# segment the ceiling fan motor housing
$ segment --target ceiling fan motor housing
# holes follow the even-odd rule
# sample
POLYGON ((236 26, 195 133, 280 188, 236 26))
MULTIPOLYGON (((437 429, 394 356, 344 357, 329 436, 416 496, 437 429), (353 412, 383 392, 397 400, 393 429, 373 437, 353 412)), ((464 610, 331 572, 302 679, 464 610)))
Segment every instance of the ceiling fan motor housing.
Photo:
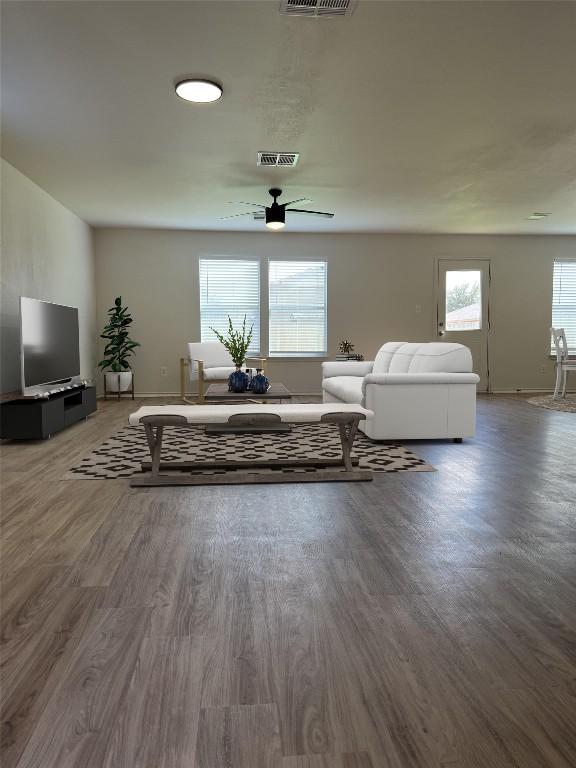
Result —
POLYGON ((285 207, 275 202, 269 207, 266 207, 265 211, 266 217, 266 224, 271 223, 285 223, 285 207))

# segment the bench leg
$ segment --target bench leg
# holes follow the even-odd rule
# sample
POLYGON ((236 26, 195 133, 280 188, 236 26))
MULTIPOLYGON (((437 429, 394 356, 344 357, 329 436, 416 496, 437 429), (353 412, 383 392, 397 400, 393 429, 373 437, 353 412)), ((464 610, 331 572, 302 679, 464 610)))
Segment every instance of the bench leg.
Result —
POLYGON ((151 457, 151 474, 152 478, 157 479, 159 474, 161 455, 161 450, 163 434, 163 426, 157 426, 155 434, 151 424, 146 423, 144 426, 148 445, 151 457))
POLYGON ((342 423, 338 424, 342 449, 342 462, 347 472, 353 470, 353 464, 351 458, 351 451, 358 427, 358 420, 349 424, 342 423))

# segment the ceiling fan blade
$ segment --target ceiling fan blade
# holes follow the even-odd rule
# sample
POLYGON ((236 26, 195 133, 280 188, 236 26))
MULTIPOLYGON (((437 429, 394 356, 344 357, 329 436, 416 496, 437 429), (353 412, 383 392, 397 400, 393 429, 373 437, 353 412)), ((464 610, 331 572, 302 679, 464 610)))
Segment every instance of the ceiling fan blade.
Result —
POLYGON ((266 206, 261 204, 251 202, 239 201, 228 201, 228 204, 245 205, 254 206, 252 207, 266 208, 266 206))
POLYGON ((250 215, 260 214, 260 211, 250 211, 243 213, 237 214, 221 217, 219 217, 219 220, 223 220, 250 215))
POLYGON ((306 198, 301 198, 299 199, 293 200, 284 204, 283 203, 284 207, 297 203, 311 203, 314 201, 313 200, 306 198))
POLYGON ((334 218, 334 213, 314 211, 301 209, 296 209, 290 208, 286 210, 291 213, 296 213, 313 215, 328 218, 334 218))

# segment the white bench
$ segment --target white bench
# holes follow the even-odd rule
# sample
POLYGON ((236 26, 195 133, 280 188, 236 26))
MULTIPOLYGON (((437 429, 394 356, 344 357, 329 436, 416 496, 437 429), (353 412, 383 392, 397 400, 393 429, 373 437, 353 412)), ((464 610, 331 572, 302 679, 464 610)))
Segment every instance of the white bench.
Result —
POLYGON ((357 468, 358 460, 351 457, 351 450, 359 422, 373 417, 373 412, 354 404, 244 404, 240 405, 186 405, 145 406, 130 415, 129 422, 131 426, 144 425, 151 458, 151 462, 142 462, 143 475, 131 479, 131 486, 188 485, 206 485, 211 484, 372 480, 372 471, 357 468), (295 424, 328 423, 338 425, 343 456, 339 459, 317 457, 288 460, 259 460, 255 462, 222 461, 216 462, 161 462, 163 427, 170 426, 201 428, 209 424, 264 425, 280 422, 295 424), (318 468, 316 472, 258 474, 253 472, 222 474, 185 474, 182 470, 262 468, 295 468, 304 466, 318 468), (180 470, 179 474, 161 474, 161 470, 180 470))

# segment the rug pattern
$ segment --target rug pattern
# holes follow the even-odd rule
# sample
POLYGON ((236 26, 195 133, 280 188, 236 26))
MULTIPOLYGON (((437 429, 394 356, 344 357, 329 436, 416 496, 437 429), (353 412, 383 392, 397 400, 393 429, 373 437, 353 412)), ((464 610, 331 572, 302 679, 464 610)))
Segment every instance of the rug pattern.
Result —
POLYGON ((543 408, 560 411, 576 413, 576 395, 568 395, 564 398, 554 400, 552 395, 544 395, 530 398, 527 401, 529 404, 543 408))
MULTIPOLYGON (((249 463, 257 459, 288 459, 318 457, 327 458, 339 458, 341 454, 338 430, 332 425, 296 425, 290 433, 262 434, 207 434, 202 430, 177 427, 165 427, 162 451, 162 461, 220 461, 233 459, 249 463)), ((143 428, 126 426, 68 470, 62 479, 108 479, 129 478, 141 471, 140 462, 149 460, 149 453, 143 428)), ((433 467, 401 445, 394 443, 374 443, 361 433, 357 434, 352 454, 360 459, 360 467, 379 472, 422 471, 435 471, 433 467)), ((255 468, 247 470, 258 474, 275 472, 307 472, 311 469, 275 469, 255 468)), ((220 474, 239 470, 195 470, 193 474, 220 474)))

